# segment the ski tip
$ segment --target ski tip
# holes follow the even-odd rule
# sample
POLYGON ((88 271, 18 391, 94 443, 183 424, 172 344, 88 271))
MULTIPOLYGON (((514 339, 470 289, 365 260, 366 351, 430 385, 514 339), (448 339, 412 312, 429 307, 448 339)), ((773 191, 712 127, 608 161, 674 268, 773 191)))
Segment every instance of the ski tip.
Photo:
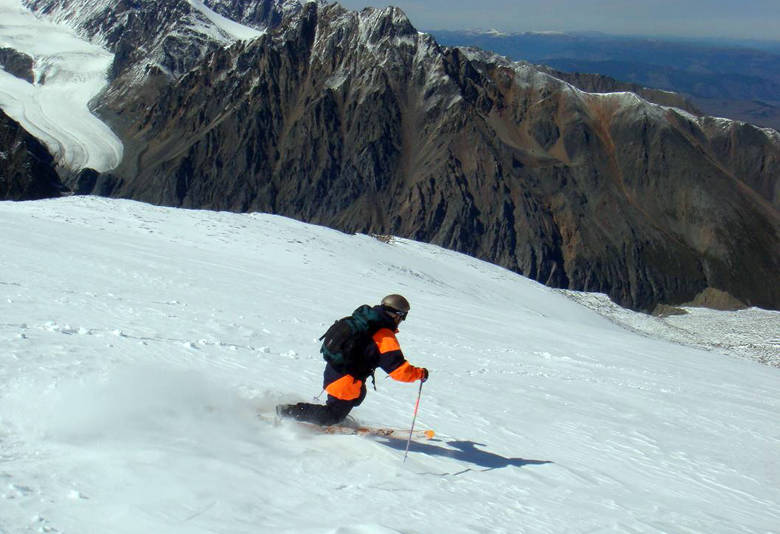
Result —
POLYGON ((435 435, 435 432, 432 430, 426 430, 424 434, 427 439, 433 439, 435 435))

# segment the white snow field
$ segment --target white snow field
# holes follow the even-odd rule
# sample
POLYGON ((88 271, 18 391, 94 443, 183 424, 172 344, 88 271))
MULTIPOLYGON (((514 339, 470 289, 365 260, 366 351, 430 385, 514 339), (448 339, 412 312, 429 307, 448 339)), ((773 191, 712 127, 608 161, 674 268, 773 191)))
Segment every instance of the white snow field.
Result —
POLYGON ((88 109, 88 103, 107 85, 107 73, 114 56, 109 52, 80 38, 68 27, 38 18, 22 6, 19 0, 0 0, 0 47, 12 48, 31 56, 34 61, 35 82, 31 84, 0 69, 0 108, 46 145, 59 164, 74 170, 88 167, 101 171, 112 169, 121 161, 123 145, 116 135, 88 109))
POLYGON ((655 316, 651 317, 622 308, 610 300, 608 296, 601 294, 570 291, 562 292, 577 302, 624 327, 639 333, 725 354, 750 359, 780 368, 780 312, 765 310, 756 307, 731 311, 721 311, 705 308, 687 306, 680 308, 684 313, 665 316, 655 316))
POLYGON ((202 0, 188 0, 189 4, 206 18, 210 24, 198 30, 205 34, 210 35, 215 39, 220 41, 227 39, 231 41, 240 40, 250 40, 258 37, 264 33, 264 32, 236 22, 230 19, 224 17, 216 13, 204 4, 202 0))
MULTIPOLYGON (((777 533, 780 529, 780 370, 745 359, 683 346, 626 330, 557 292, 495 266, 433 246, 400 239, 388 243, 264 214, 233 214, 170 209, 86 196, 0 205, 0 533, 37 532, 88 533, 230 533, 379 534, 404 533, 777 533), (323 365, 316 340, 334 320, 393 291, 407 295, 413 307, 398 336, 408 360, 431 371, 423 388, 416 428, 436 430, 436 439, 412 443, 407 462, 402 463, 405 441, 312 433, 289 421, 276 426, 254 416, 281 401, 307 400, 320 392, 323 365)), ((419 386, 391 381, 379 370, 376 390, 353 413, 361 423, 409 429, 419 386)))

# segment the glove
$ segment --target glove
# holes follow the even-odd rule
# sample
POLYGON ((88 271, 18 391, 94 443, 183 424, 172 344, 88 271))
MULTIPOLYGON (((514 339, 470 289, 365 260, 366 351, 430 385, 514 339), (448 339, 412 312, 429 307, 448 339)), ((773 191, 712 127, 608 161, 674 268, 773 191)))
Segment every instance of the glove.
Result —
POLYGON ((422 368, 422 375, 420 379, 422 383, 426 382, 429 376, 429 373, 427 369, 426 368, 422 368))

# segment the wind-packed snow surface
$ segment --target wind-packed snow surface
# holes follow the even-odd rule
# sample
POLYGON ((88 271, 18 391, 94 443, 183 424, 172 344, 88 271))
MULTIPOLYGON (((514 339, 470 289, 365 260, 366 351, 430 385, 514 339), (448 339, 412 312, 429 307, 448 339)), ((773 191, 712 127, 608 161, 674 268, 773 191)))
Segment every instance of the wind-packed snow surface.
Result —
MULTIPOLYGON (((75 197, 30 203, 0 203, 0 533, 29 532, 98 533, 503 533, 626 532, 769 533, 780 526, 780 377, 778 369, 742 359, 673 344, 625 330, 553 290, 486 263, 432 246, 399 239, 386 244, 367 236, 353 236, 271 215, 246 215, 166 209, 126 201, 75 197), (394 291, 409 297, 413 308, 398 337, 409 361, 432 372, 423 388, 416 428, 436 430, 435 440, 412 443, 407 463, 402 463, 405 441, 316 434, 288 422, 277 426, 256 417, 279 401, 307 400, 320 392, 322 364, 316 339, 333 320, 394 291)), ((409 428, 419 387, 387 380, 379 370, 376 388, 353 413, 364 424, 409 428)))
POLYGON ((88 109, 88 103, 107 85, 107 73, 113 57, 109 52, 80 38, 70 29, 65 26, 37 18, 17 0, 0 0, 0 47, 12 48, 33 57, 35 78, 34 84, 16 77, 0 68, 0 107, 29 132, 44 142, 60 164, 75 170, 88 167, 101 171, 112 169, 121 161, 123 145, 116 135, 88 109))

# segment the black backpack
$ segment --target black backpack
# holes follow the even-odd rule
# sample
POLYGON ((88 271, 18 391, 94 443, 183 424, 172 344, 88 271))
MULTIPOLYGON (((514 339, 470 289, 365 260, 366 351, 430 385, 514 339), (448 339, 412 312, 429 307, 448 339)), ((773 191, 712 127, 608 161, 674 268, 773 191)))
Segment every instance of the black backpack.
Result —
POLYGON ((336 321, 320 339, 323 343, 320 350, 324 359, 340 371, 344 372, 355 368, 359 362, 360 356, 366 345, 375 332, 379 329, 382 322, 382 317, 377 310, 367 305, 362 305, 353 312, 351 316, 345 317, 336 321))

